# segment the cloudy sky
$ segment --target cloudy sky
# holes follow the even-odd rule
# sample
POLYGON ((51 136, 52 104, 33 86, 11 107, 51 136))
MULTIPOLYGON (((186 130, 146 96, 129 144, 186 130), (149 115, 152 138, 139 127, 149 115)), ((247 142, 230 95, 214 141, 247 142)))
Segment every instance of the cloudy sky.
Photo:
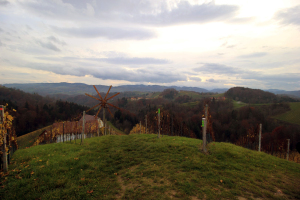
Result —
POLYGON ((115 85, 131 84, 193 86, 210 89, 215 88, 227 88, 235 86, 243 86, 252 88, 271 89, 300 90, 300 0, 192 0, 186 1, 174 0, 0 0, 0 84, 10 83, 71 82, 79 82, 89 84, 115 85))

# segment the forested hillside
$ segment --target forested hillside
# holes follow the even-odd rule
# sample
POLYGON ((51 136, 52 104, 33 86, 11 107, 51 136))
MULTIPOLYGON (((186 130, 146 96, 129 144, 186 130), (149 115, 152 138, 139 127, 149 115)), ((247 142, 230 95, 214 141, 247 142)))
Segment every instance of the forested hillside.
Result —
POLYGON ((121 108, 121 111, 117 111, 112 119, 108 114, 107 116, 114 124, 118 128, 128 134, 134 126, 141 121, 142 125, 145 126, 145 115, 147 115, 147 125, 149 130, 156 133, 158 129, 157 122, 157 111, 159 107, 161 111, 161 132, 164 134, 182 135, 192 137, 202 138, 202 131, 201 122, 204 115, 204 107, 208 103, 209 111, 209 133, 212 133, 217 141, 226 141, 234 143, 240 142, 246 137, 252 135, 251 137, 256 138, 255 134, 258 134, 259 123, 263 124, 263 133, 268 135, 268 141, 273 142, 275 146, 278 145, 287 138, 292 138, 291 148, 295 147, 296 142, 300 140, 300 135, 295 133, 300 132, 300 126, 279 121, 272 118, 272 116, 287 112, 291 109, 288 103, 271 103, 267 105, 257 106, 246 106, 239 109, 234 109, 232 99, 217 99, 213 98, 199 99, 194 106, 186 106, 186 104, 181 104, 176 101, 169 99, 169 95, 166 98, 142 99, 133 102, 126 98, 115 100, 113 103, 121 108), (278 127, 285 132, 283 135, 278 131, 278 127))
POLYGON ((82 106, 71 102, 61 101, 60 100, 56 101, 48 97, 43 97, 37 94, 29 94, 17 89, 7 88, 0 85, 0 105, 6 105, 6 103, 9 110, 15 109, 17 111, 13 113, 14 117, 14 125, 17 135, 20 136, 29 132, 33 131, 37 129, 51 124, 56 121, 65 120, 70 120, 70 119, 80 115, 83 111, 88 109, 88 107, 82 106))
POLYGON ((241 101, 245 103, 256 104, 263 103, 267 103, 286 102, 292 102, 296 101, 295 99, 285 96, 280 95, 276 95, 272 93, 263 91, 264 90, 257 89, 253 89, 241 87, 233 87, 235 88, 231 88, 226 92, 225 93, 225 97, 228 98, 238 101, 241 101))

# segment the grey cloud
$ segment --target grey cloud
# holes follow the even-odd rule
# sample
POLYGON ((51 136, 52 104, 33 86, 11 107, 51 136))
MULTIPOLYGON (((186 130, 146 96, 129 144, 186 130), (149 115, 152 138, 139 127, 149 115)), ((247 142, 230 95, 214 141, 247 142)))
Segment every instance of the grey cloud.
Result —
POLYGON ((189 77, 189 81, 190 80, 198 82, 201 82, 202 79, 198 77, 189 77))
POLYGON ((281 10, 276 13, 274 18, 279 21, 283 24, 290 25, 288 24, 300 25, 300 19, 299 15, 300 11, 300 5, 294 7, 281 10))
POLYGON ((255 53, 244 55, 239 56, 239 58, 249 58, 262 57, 267 55, 269 53, 263 52, 259 52, 255 53))
POLYGON ((195 68, 194 67, 194 71, 203 73, 204 74, 227 74, 225 75, 232 74, 240 74, 244 73, 244 70, 243 70, 236 68, 228 66, 222 64, 212 63, 202 63, 203 66, 195 68))
POLYGON ((133 65, 137 65, 152 64, 166 64, 170 62, 167 60, 162 59, 148 58, 141 58, 135 57, 131 58, 121 57, 115 57, 113 58, 104 58, 96 59, 92 58, 89 60, 97 60, 113 64, 133 65))
POLYGON ((178 6, 170 11, 164 10, 160 13, 155 15, 151 14, 145 15, 139 15, 137 20, 142 23, 152 24, 157 25, 170 25, 174 24, 193 23, 205 23, 213 21, 222 21, 226 19, 230 18, 234 16, 238 10, 238 6, 224 5, 215 5, 214 3, 210 3, 199 5, 192 5, 188 2, 184 1, 181 1, 178 6))
POLYGON ((5 0, 0 0, 0 6, 5 6, 9 4, 9 2, 5 0))
POLYGON ((136 40, 149 39, 155 37, 156 35, 155 33, 151 31, 146 29, 134 28, 122 28, 104 27, 100 27, 80 28, 65 28, 53 27, 53 30, 57 32, 63 34, 67 36, 71 36, 83 38, 89 38, 104 37, 110 39, 132 39, 136 40))
POLYGON ((120 0, 109 1, 105 0, 99 1, 66 1, 62 2, 60 1, 52 2, 44 1, 22 2, 22 5, 31 12, 47 17, 55 18, 61 20, 74 20, 83 21, 88 19, 98 21, 120 21, 128 23, 135 23, 155 25, 170 25, 188 23, 205 23, 213 21, 227 21, 236 15, 239 7, 232 5, 216 5, 213 1, 209 3, 205 3, 198 5, 193 5, 186 1, 180 1, 175 3, 171 3, 163 0, 157 1, 148 0, 142 1, 120 0), (89 10, 93 10, 92 15, 88 15, 89 10))
POLYGON ((49 36, 47 39, 50 41, 54 42, 61 45, 66 45, 66 43, 64 41, 60 40, 53 36, 49 36))
POLYGON ((38 41, 38 44, 43 47, 54 51, 58 51, 57 52, 61 50, 55 46, 55 45, 50 42, 46 42, 38 41))
POLYGON ((3 32, 3 29, 0 28, 0 32, 3 32))
POLYGON ((64 61, 68 60, 73 61, 81 61, 79 60, 86 61, 90 61, 103 62, 112 64, 125 65, 151 65, 149 64, 155 65, 162 64, 166 64, 171 63, 167 60, 163 59, 159 59, 147 57, 142 58, 136 57, 120 57, 100 58, 88 58, 68 57, 36 57, 39 59, 43 60, 56 61, 61 62, 59 61, 64 61))
POLYGON ((207 79, 206 82, 216 83, 220 82, 214 79, 207 79))
MULTIPOLYGON (((300 73, 293 73, 271 74, 265 74, 263 73, 250 70, 246 70, 227 66, 225 65, 213 63, 204 63, 202 67, 194 68, 194 71, 199 72, 203 74, 208 74, 225 75, 229 75, 240 78, 242 80, 254 80, 263 82, 267 84, 268 83, 274 82, 291 83, 299 84, 300 80, 299 82, 300 73)), ((212 79, 205 80, 209 82, 211 82, 215 81, 212 79)))
POLYGON ((28 25, 26 25, 26 28, 29 30, 34 30, 28 25))
POLYGON ((152 71, 154 70, 145 69, 129 70, 124 68, 114 67, 81 67, 73 66, 68 64, 66 65, 62 65, 58 64, 58 65, 38 63, 30 63, 26 67, 40 70, 49 71, 57 74, 66 75, 71 75, 81 77, 86 75, 90 75, 96 78, 104 79, 105 80, 109 79, 114 80, 123 80, 133 82, 140 82, 163 83, 170 83, 178 81, 187 81, 187 76, 173 72, 158 70, 152 71))
POLYGON ((255 76, 254 77, 251 73, 249 74, 245 74, 241 77, 244 79, 253 79, 261 81, 270 82, 281 82, 292 83, 299 82, 300 73, 291 73, 273 74, 268 75, 264 74, 255 74, 255 76))

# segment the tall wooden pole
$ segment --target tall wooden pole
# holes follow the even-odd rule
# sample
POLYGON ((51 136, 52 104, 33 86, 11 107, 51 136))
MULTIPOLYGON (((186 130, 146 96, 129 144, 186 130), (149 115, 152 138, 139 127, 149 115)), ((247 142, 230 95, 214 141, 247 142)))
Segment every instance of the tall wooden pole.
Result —
POLYGON ((106 135, 106 126, 105 113, 105 105, 103 108, 103 117, 104 131, 104 135, 106 135))
POLYGON ((6 172, 8 171, 8 162, 7 158, 6 145, 6 130, 4 126, 4 106, 2 105, 0 105, 0 115, 1 119, 0 119, 2 126, 2 130, 4 133, 3 150, 2 149, 3 153, 2 155, 3 167, 3 171, 6 172))
POLYGON ((85 111, 83 111, 83 124, 82 128, 81 141, 81 145, 83 145, 83 140, 85 128, 85 111))
POLYGON ((172 117, 171 121, 172 119, 171 126, 171 133, 173 137, 173 115, 172 113, 172 117))
POLYGON ((141 120, 140 122, 140 135, 141 133, 141 120))
POLYGON ((262 124, 260 124, 259 133, 259 144, 258 151, 261 152, 261 140, 262 128, 262 124))
POLYGON ((64 121, 63 123, 63 144, 64 142, 64 121))
POLYGON ((146 126, 146 130, 145 131, 147 135, 147 114, 146 116, 145 122, 146 126))
POLYGON ((204 123, 202 123, 203 133, 203 150, 206 154, 207 151, 206 146, 206 137, 207 121, 208 110, 208 106, 206 103, 205 110, 205 118, 202 118, 202 119, 204 123))
POLYGON ((160 138, 160 107, 158 110, 158 138, 160 138))
POLYGON ((289 160, 289 155, 290 143, 290 139, 286 139, 288 140, 287 153, 287 160, 289 160))

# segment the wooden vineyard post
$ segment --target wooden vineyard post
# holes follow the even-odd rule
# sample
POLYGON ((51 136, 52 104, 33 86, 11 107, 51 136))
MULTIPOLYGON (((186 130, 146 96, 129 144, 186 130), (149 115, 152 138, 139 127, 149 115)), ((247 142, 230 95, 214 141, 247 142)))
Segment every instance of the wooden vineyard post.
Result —
POLYGON ((290 143, 290 139, 287 139, 288 143, 287 150, 287 160, 289 160, 289 153, 290 143))
POLYGON ((203 150, 206 154, 207 151, 206 146, 206 134, 207 122, 208 106, 206 103, 205 110, 205 118, 202 118, 202 122, 203 138, 203 150))
POLYGON ((97 118, 97 135, 99 138, 99 120, 97 118))
POLYGON ((145 115, 145 134, 147 134, 147 115, 145 115))
POLYGON ((141 120, 140 122, 140 135, 141 133, 141 120))
POLYGON ((260 124, 259 135, 259 144, 258 151, 261 152, 261 140, 262 128, 262 124, 260 124))
POLYGON ((63 144, 64 142, 64 121, 63 123, 63 144))
POLYGON ((2 131, 4 132, 3 147, 2 162, 3 160, 3 171, 6 172, 8 171, 8 162, 7 158, 6 145, 6 131, 4 125, 4 106, 2 105, 0 105, 0 118, 1 116, 0 122, 2 125, 2 131))
POLYGON ((158 108, 158 138, 160 138, 160 108, 158 108))
POLYGON ((81 145, 83 145, 83 140, 85 128, 85 111, 83 111, 83 124, 82 128, 81 141, 81 145))
POLYGON ((103 117, 104 131, 104 135, 106 135, 106 128, 105 115, 105 106, 103 109, 103 117))
POLYGON ((173 113, 171 119, 172 117, 171 121, 172 119, 171 126, 171 136, 173 136, 173 113))

